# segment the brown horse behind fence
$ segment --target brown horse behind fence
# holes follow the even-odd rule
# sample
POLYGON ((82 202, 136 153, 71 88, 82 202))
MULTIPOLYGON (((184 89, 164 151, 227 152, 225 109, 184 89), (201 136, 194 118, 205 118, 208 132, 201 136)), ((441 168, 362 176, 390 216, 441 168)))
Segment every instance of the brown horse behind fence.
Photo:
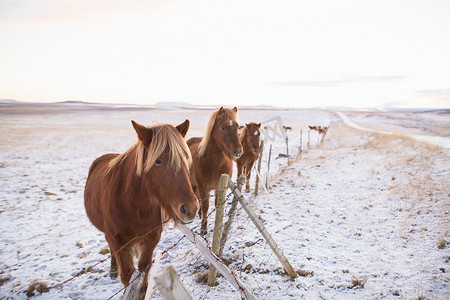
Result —
POLYGON ((236 160, 237 168, 237 178, 245 172, 246 178, 246 191, 250 191, 250 187, 249 183, 251 175, 251 171, 254 163, 257 160, 260 149, 260 131, 261 123, 257 124, 257 123, 252 122, 245 125, 239 137, 241 144, 243 148, 243 153, 241 157, 236 160))
POLYGON ((212 113, 211 115, 203 138, 196 137, 188 140, 187 143, 191 152, 193 161, 190 173, 191 182, 200 202, 201 212, 201 234, 206 234, 207 230, 207 218, 209 206, 209 194, 211 190, 216 190, 218 185, 221 174, 226 173, 231 177, 232 173, 232 159, 241 157, 242 149, 238 135, 238 125, 236 121, 237 115, 237 108, 229 109, 221 107, 220 109, 212 113))
POLYGON ((92 163, 87 180, 84 195, 86 212, 90 220, 95 227, 104 233, 111 251, 111 276, 117 276, 117 266, 122 284, 127 285, 134 270, 133 257, 134 249, 140 250, 138 268, 141 272, 145 272, 145 281, 141 289, 141 298, 145 293, 147 284, 146 279, 151 266, 153 251, 160 239, 163 228, 163 224, 170 220, 177 222, 188 223, 194 219, 198 209, 198 202, 190 183, 188 172, 191 161, 191 155, 184 138, 189 127, 189 121, 187 120, 176 127, 166 124, 162 124, 146 127, 132 121, 133 126, 138 136, 138 142, 123 154, 106 154, 98 158, 92 163))

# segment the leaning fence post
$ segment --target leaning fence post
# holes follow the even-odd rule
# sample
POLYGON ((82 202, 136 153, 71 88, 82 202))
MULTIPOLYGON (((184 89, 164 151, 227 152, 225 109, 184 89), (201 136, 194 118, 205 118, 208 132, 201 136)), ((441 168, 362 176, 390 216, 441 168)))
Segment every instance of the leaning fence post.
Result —
POLYGON ((243 196, 240 191, 236 188, 235 184, 230 180, 228 183, 230 190, 235 194, 243 208, 255 225, 270 247, 277 257, 280 262, 282 263, 283 267, 287 274, 294 278, 298 276, 292 266, 284 255, 280 248, 279 248, 274 240, 268 232, 263 224, 254 211, 250 207, 248 202, 243 196))
MULTIPOLYGON (((228 238, 228 234, 232 224, 236 210, 237 206, 238 200, 236 196, 234 196, 228 213, 228 218, 223 228, 222 237, 220 243, 219 257, 222 257, 223 251, 224 248, 228 238)), ((245 178, 245 174, 241 174, 238 179, 237 182, 237 188, 240 192, 241 191, 243 184, 244 186, 245 178)))
POLYGON ((135 270, 131 277, 130 282, 126 289, 122 298, 122 300, 133 300, 137 298, 141 287, 143 283, 143 274, 137 270, 135 270))
POLYGON ((219 257, 212 252, 204 240, 204 239, 198 236, 190 229, 186 225, 180 224, 176 227, 194 244, 194 246, 202 252, 206 259, 215 266, 228 281, 235 287, 237 291, 241 293, 241 297, 251 300, 256 299, 256 298, 248 288, 234 273, 230 268, 225 265, 219 257))
POLYGON ((155 281, 156 285, 164 298, 164 299, 169 300, 192 300, 192 298, 183 284, 178 275, 172 266, 169 266, 161 272, 155 277, 155 281))
MULTIPOLYGON (((264 141, 265 140, 261 140, 260 147, 260 151, 258 161, 257 171, 259 175, 260 174, 262 158, 263 155, 264 141)), ((258 195, 259 181, 259 176, 257 176, 255 182, 255 186, 254 195, 256 196, 258 195)))
MULTIPOLYGON (((227 174, 222 174, 220 178, 218 189, 217 197, 215 223, 213 239, 212 246, 212 250, 216 255, 219 254, 220 246, 220 242, 222 234, 223 224, 224 205, 226 197, 226 191, 228 187, 229 175, 227 174)), ((208 278, 207 282, 208 286, 212 286, 216 284, 216 280, 217 272, 216 268, 211 264, 209 270, 208 278)))
POLYGON ((157 250, 154 263, 153 263, 149 273, 148 279, 148 283, 146 292, 144 300, 148 300, 152 297, 155 292, 153 288, 154 288, 154 283, 155 285, 154 278, 159 268, 160 260, 162 254, 162 250, 157 250))

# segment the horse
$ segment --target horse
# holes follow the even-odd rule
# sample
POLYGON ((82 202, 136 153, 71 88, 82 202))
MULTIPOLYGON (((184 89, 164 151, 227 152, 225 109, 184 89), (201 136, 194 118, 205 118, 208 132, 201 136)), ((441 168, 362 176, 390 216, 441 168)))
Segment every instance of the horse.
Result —
POLYGON ((260 151, 260 131, 261 123, 256 123, 253 122, 245 124, 245 125, 239 137, 239 139, 243 148, 243 153, 240 158, 236 159, 237 169, 237 177, 238 177, 245 172, 246 178, 246 192, 250 191, 250 183, 251 171, 254 163, 257 159, 260 151))
POLYGON ((90 167, 84 193, 84 202, 87 215, 92 224, 99 230, 104 233, 111 252, 111 265, 110 274, 113 278, 117 277, 117 268, 122 284, 127 286, 134 271, 133 257, 136 250, 140 250, 138 265, 139 271, 144 272, 144 283, 140 291, 140 297, 145 295, 148 274, 152 263, 153 250, 159 241, 165 223, 170 220, 185 224, 193 221, 199 207, 198 201, 192 189, 188 173, 189 168, 192 161, 189 149, 184 139, 190 124, 188 120, 175 127, 168 124, 158 124, 148 127, 131 120, 138 137, 138 142, 123 154, 106 154, 96 159, 90 167))
POLYGON ((242 147, 239 140, 237 118, 237 108, 230 109, 221 107, 220 109, 212 113, 209 119, 203 138, 198 137, 194 137, 188 140, 187 143, 191 152, 193 162, 190 171, 190 179, 194 190, 200 202, 201 224, 200 234, 205 235, 207 231, 207 218, 209 206, 209 194, 211 190, 217 190, 221 174, 227 173, 231 178, 233 165, 233 159, 241 157, 242 151, 242 147))

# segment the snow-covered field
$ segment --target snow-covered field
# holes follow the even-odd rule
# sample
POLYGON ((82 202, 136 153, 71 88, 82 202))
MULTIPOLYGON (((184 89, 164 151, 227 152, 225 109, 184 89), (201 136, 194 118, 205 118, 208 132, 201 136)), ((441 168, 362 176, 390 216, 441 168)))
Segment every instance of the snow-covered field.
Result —
MULTIPOLYGON (((421 142, 408 135, 436 135, 448 139, 450 135, 450 118, 448 114, 410 113, 401 115, 371 112, 346 112, 346 116, 361 127, 396 133, 385 134, 354 128, 343 122, 339 116, 326 111, 239 110, 239 123, 254 121, 261 122, 279 116, 293 131, 288 131, 291 165, 287 166, 287 158, 277 156, 286 152, 284 140, 267 141, 261 175, 266 178, 268 145, 272 144, 273 148, 269 179, 269 195, 261 189, 258 198, 246 193, 263 222, 293 266, 304 271, 305 275, 293 280, 284 273, 276 257, 243 211, 238 212, 224 256, 230 267, 259 299, 380 299, 446 299, 450 297, 449 274, 450 152, 448 148, 421 142), (310 148, 306 149, 308 125, 327 126, 331 122, 331 126, 322 145, 316 146, 319 138, 315 132, 310 133, 310 148), (301 129, 303 133, 303 154, 297 160, 301 129)), ((0 107, 0 279, 0 299, 26 299, 28 287, 41 284, 52 287, 82 273, 66 283, 43 293, 29 289, 39 299, 120 299, 122 286, 119 279, 110 279, 108 254, 103 254, 107 245, 102 234, 91 225, 85 214, 83 203, 84 186, 89 166, 95 158, 105 153, 125 151, 137 141, 130 120, 150 125, 153 121, 176 124, 190 118, 191 127, 188 137, 202 136, 211 110, 156 108, 152 109, 78 110, 61 106, 46 115, 47 109, 7 110, 0 107)), ((208 264, 199 252, 171 223, 166 228, 157 250, 168 250, 162 255, 161 269, 172 264, 194 299, 240 299, 241 295, 222 277, 218 278, 219 286, 211 287, 196 281, 207 269, 208 264)), ((211 242, 213 221, 210 219, 207 240, 211 242)), ((189 226, 198 232, 199 219, 189 226)), ((158 293, 152 298, 163 299, 158 293)))

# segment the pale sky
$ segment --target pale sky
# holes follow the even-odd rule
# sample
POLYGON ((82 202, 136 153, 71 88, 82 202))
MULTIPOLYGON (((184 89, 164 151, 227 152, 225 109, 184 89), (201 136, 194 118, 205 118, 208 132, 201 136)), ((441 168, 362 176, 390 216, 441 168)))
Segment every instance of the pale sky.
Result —
POLYGON ((310 107, 334 106, 377 107, 385 103, 394 102, 401 106, 416 107, 450 108, 450 0, 295 0, 291 1, 237 0, 99 0, 0 0, 0 99, 13 99, 21 101, 51 102, 72 100, 115 103, 152 104, 159 101, 183 101, 196 104, 239 105, 264 105, 310 107))

